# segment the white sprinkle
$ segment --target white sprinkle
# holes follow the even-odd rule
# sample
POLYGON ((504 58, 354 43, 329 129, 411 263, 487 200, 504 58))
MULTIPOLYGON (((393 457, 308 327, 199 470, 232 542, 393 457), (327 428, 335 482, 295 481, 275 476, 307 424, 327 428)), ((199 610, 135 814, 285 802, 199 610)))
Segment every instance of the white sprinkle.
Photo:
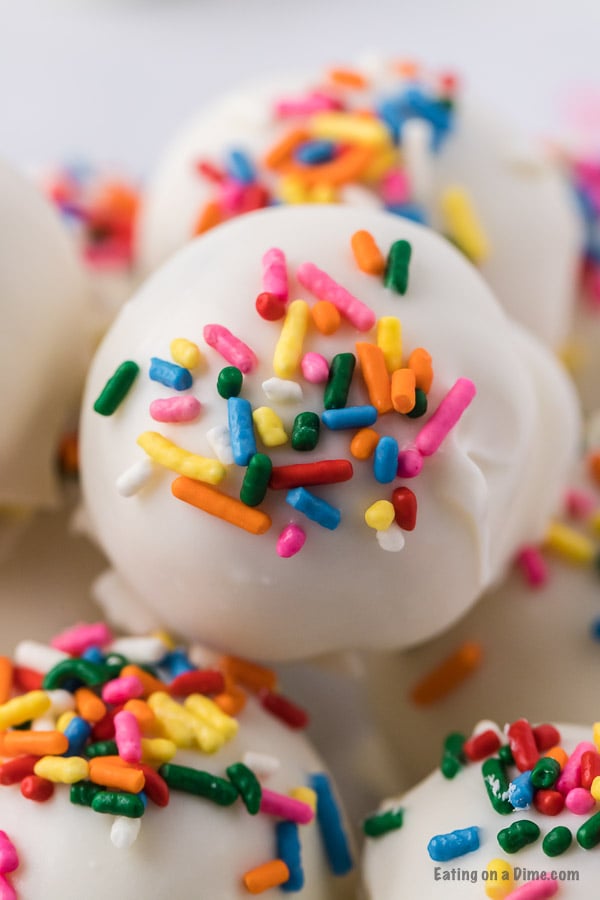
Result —
POLYGON ((32 721, 30 726, 30 730, 35 731, 54 731, 56 728, 56 719, 50 715, 45 715, 37 718, 32 721))
POLYGON ((273 756, 267 754, 251 751, 246 751, 242 759, 244 765, 251 769, 258 778, 266 778, 275 773, 280 768, 280 760, 273 756))
POLYGON ((110 835, 113 845, 119 849, 128 849, 134 844, 138 836, 141 826, 141 818, 131 818, 123 816, 115 817, 112 827, 110 835))
POLYGON ((232 465, 234 461, 229 430, 227 426, 223 425, 214 427, 207 432, 206 436, 212 450, 219 461, 224 465, 232 465))
POLYGON ((38 672, 45 674, 51 670, 56 665, 66 659, 70 659, 69 654, 43 643, 31 640, 25 640, 17 644, 14 653, 14 662, 19 666, 33 669, 38 672))
POLYGON ((433 191, 433 180, 431 138, 432 127, 429 123, 419 119, 410 119, 402 126, 402 153, 409 180, 412 197, 416 203, 426 208, 430 207, 433 191))
POLYGON ((402 529, 396 523, 392 523, 389 529, 382 531, 376 531, 376 539, 381 549, 391 552, 398 552, 402 550, 405 544, 405 538, 402 529))
POLYGON ((147 484, 156 468, 152 460, 146 457, 137 461, 127 469, 117 478, 116 485, 118 493, 124 497, 130 497, 136 494, 147 484))
POLYGON ((168 651, 166 644, 158 637, 147 636, 149 637, 133 637, 119 638, 112 642, 108 651, 123 655, 134 663, 143 663, 152 664, 157 663, 164 658, 168 651))
POLYGON ((262 383, 262 388, 264 393, 271 402, 288 403, 295 403, 300 402, 303 398, 303 390, 299 383, 289 380, 274 377, 262 383))
POLYGON ((74 710, 76 705, 75 698, 71 692, 61 689, 45 691, 51 703, 49 713, 54 716, 58 716, 68 711, 74 710))

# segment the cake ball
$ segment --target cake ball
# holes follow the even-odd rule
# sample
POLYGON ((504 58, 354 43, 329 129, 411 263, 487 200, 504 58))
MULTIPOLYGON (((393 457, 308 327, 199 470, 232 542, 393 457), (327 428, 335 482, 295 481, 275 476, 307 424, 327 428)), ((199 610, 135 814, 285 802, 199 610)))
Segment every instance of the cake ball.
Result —
POLYGON ((0 837, 0 888, 4 897, 57 899, 74 893, 98 900, 107 896, 160 898, 198 895, 235 900, 277 888, 320 900, 349 895, 353 863, 347 828, 333 783, 316 752, 301 733, 308 715, 289 698, 278 692, 274 671, 235 657, 216 658, 199 647, 174 646, 166 636, 115 637, 103 622, 81 623, 54 636, 49 644, 27 639, 17 644, 12 655, 1 657, 0 774, 3 816, 0 837))
POLYGON ((490 721, 481 722, 467 741, 456 733, 449 739, 444 765, 405 795, 384 803, 378 813, 365 820, 364 878, 368 900, 388 900, 416 895, 431 898, 507 898, 537 900, 556 896, 565 900, 594 896, 596 879, 596 854, 590 851, 600 843, 599 726, 532 724, 523 718, 511 721, 502 731, 490 721))
POLYGON ((456 244, 478 267, 509 314, 556 348, 566 337, 574 299, 575 280, 582 235, 573 198, 560 171, 543 148, 458 83, 456 75, 372 59, 362 67, 332 70, 319 77, 280 77, 243 87, 214 103, 185 126, 166 149, 143 199, 138 235, 140 263, 149 272, 192 237, 229 218, 266 205, 286 203, 346 203, 379 207, 429 224, 456 244))
POLYGON ((32 185, 7 165, 0 161, 0 302, 2 306, 3 326, 0 330, 0 379, 3 389, 3 423, 0 438, 0 506, 24 509, 49 506, 57 501, 56 463, 60 434, 77 402, 89 353, 86 329, 87 285, 67 235, 61 227, 57 216, 32 185))
POLYGON ((185 247, 127 303, 100 347, 90 371, 83 408, 81 453, 83 490, 91 524, 117 575, 112 584, 119 610, 146 608, 171 629, 255 658, 294 659, 359 645, 379 648, 408 646, 431 637, 462 615, 489 584, 498 579, 527 535, 542 535, 577 445, 578 411, 572 388, 552 354, 519 326, 510 323, 476 270, 447 241, 419 225, 378 211, 306 206, 268 210, 237 219, 185 247))

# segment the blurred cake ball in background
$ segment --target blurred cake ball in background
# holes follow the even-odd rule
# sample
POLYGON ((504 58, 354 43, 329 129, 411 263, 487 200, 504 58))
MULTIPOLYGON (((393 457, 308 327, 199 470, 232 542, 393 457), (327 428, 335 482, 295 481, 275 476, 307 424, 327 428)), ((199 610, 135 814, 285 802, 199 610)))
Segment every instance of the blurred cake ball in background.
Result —
POLYGON ((427 223, 454 242, 480 270, 509 314, 556 348, 566 338, 569 328, 582 235, 574 201, 562 173, 540 146, 501 117, 452 73, 432 72, 413 64, 371 58, 352 68, 335 68, 312 77, 276 78, 229 93, 197 115, 169 144, 148 186, 141 211, 138 236, 140 263, 149 272, 190 239, 233 216, 276 203, 345 203, 382 207, 401 216, 427 223))

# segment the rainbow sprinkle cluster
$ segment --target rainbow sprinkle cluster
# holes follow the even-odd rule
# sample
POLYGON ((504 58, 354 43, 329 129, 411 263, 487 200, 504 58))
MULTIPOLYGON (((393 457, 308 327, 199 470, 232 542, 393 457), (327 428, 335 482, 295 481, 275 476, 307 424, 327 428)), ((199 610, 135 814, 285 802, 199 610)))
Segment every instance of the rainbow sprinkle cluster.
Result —
MULTIPOLYGON (((416 527, 417 497, 407 485, 392 487, 393 481, 417 477, 427 457, 433 455, 473 399, 476 389, 470 380, 460 377, 410 443, 401 447, 394 436, 380 433, 371 426, 388 422, 396 429, 398 416, 418 419, 426 413, 433 374, 431 357, 424 348, 415 348, 405 362, 402 349, 402 326, 398 317, 377 318, 371 309, 311 262, 299 265, 296 275, 301 285, 318 300, 312 305, 301 299, 288 303, 288 272, 284 253, 272 247, 263 256, 263 285, 255 304, 260 318, 282 322, 273 353, 273 377, 261 384, 267 400, 278 406, 302 408, 303 382, 323 385, 323 410, 320 416, 308 410, 296 413, 290 435, 279 415, 270 404, 255 409, 243 395, 245 378, 249 378, 259 362, 250 346, 222 325, 204 325, 203 340, 228 364, 219 373, 215 386, 227 407, 227 425, 211 429, 206 435, 217 456, 208 459, 182 447, 155 430, 143 431, 137 442, 147 455, 118 478, 117 491, 131 497, 146 486, 157 466, 178 473, 171 490, 175 497, 257 536, 270 530, 272 519, 260 506, 269 493, 285 492, 285 500, 296 515, 277 537, 277 552, 282 559, 295 555, 305 543, 307 519, 328 530, 336 530, 342 519, 342 511, 314 492, 313 487, 350 481, 355 473, 351 459, 322 459, 277 466, 271 457, 289 441, 299 457, 318 448, 322 430, 349 432, 349 454, 362 465, 370 466, 375 483, 381 485, 382 497, 363 511, 366 525, 374 531, 382 549, 396 552, 404 546, 404 533, 416 527), (330 360, 308 349, 310 323, 324 336, 335 333, 344 319, 355 331, 367 333, 376 326, 375 340, 358 340, 353 352, 336 353, 330 360), (218 489, 232 465, 245 470, 239 498, 218 489), (348 405, 357 358, 369 404, 348 405)), ((201 403, 188 392, 194 385, 192 371, 202 359, 199 346, 187 338, 175 338, 170 345, 172 360, 152 358, 148 377, 173 391, 171 398, 153 400, 148 411, 152 420, 173 424, 192 421, 201 415, 201 403)), ((408 290, 411 245, 402 239, 395 242, 385 258, 369 233, 361 230, 352 236, 352 248, 358 266, 401 295, 408 290)), ((128 359, 113 373, 93 406, 100 415, 110 416, 119 408, 138 378, 139 364, 128 359)))
MULTIPOLYGON (((278 820, 274 827, 275 858, 239 876, 250 893, 257 893, 279 884, 292 893, 304 888, 299 826, 307 824, 316 816, 330 868, 337 875, 345 875, 353 866, 340 814, 327 774, 310 774, 307 786, 292 785, 289 796, 272 791, 264 783, 279 766, 278 758, 250 751, 219 776, 176 762, 179 749, 195 749, 199 755, 215 753, 243 728, 243 710, 249 693, 285 726, 298 730, 307 724, 307 713, 278 692, 275 672, 237 657, 222 657, 209 667, 198 668, 183 649, 174 646, 166 635, 115 638, 103 622, 76 626, 56 636, 49 645, 26 640, 17 646, 13 660, 0 656, 0 785, 19 785, 23 797, 42 804, 58 789, 69 789, 71 802, 111 817, 111 840, 118 848, 128 848, 137 838, 144 815, 154 815, 170 802, 171 791, 181 791, 222 807, 243 804, 250 815, 269 815, 278 820)), ((0 831, 0 885, 3 897, 15 896, 4 875, 18 867, 18 855, 8 836, 0 831), (8 842, 13 849, 8 855, 4 846, 8 842)))

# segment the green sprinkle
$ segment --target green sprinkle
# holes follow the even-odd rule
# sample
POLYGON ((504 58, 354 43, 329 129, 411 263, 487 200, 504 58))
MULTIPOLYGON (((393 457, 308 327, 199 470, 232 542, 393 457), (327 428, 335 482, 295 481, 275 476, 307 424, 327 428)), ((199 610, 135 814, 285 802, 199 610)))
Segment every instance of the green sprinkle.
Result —
POLYGON ((498 751, 498 756, 503 763, 507 766, 514 765, 514 758, 509 744, 505 744, 500 747, 498 751))
POLYGON ((501 760, 494 757, 485 760, 482 766, 482 773, 488 796, 492 805, 497 812, 503 815, 509 814, 513 812, 513 807, 508 799, 509 782, 504 764, 501 760))
POLYGON ((130 818, 139 818, 143 816, 145 809, 144 804, 138 795, 126 792, 108 791, 101 790, 93 799, 91 805, 93 810, 99 813, 109 814, 119 816, 124 816, 130 818))
POLYGON ((272 470, 272 463, 270 457, 261 453, 255 453, 251 458, 246 470, 240 492, 240 498, 245 505, 252 507, 258 506, 263 500, 266 494, 272 470))
POLYGON ((81 781, 71 785, 70 790, 70 803, 88 807, 92 807, 92 802, 95 796, 103 791, 102 787, 91 782, 87 781, 81 781))
POLYGON ((92 758, 106 756, 118 755, 118 750, 116 742, 111 740, 106 740, 93 743, 89 745, 85 748, 85 754, 88 758, 92 758))
POLYGON ((530 820, 519 820, 508 827, 498 832, 497 839, 500 846, 506 853, 515 853, 522 849, 526 846, 535 842, 539 837, 540 833, 540 829, 537 824, 530 820))
POLYGON ((247 810, 252 816, 259 812, 262 793, 262 789, 260 784, 253 771, 244 764, 240 762, 229 766, 226 771, 229 778, 238 791, 247 810))
POLYGON ((203 797, 223 806, 229 806, 235 802, 238 797, 238 791, 231 782, 207 772, 171 763, 164 763, 158 771, 170 788, 203 797))
POLYGON ((462 733, 456 732, 451 732, 446 738, 444 742, 440 769, 444 777, 449 780, 453 779, 461 769, 465 761, 463 749, 466 738, 462 733))
POLYGON ((420 388, 415 388, 415 405, 412 410, 405 414, 411 418, 418 418, 424 415, 427 411, 428 405, 427 394, 420 388))
POLYGON ((405 240, 400 240, 393 243, 388 255, 384 277, 384 285, 402 295, 406 293, 408 285, 409 275, 409 267, 412 251, 411 244, 405 240))
POLYGON ((97 686, 109 680, 113 677, 110 670, 103 664, 95 663, 79 658, 70 658, 62 661, 52 668, 44 677, 43 690, 52 690, 60 687, 64 680, 74 678, 89 686, 97 686))
POLYGON ((557 826, 550 831, 543 839, 542 847, 543 851, 547 856, 554 857, 558 856, 565 852, 571 845, 573 838, 570 829, 564 826, 557 826))
POLYGON ((317 445, 319 440, 320 426, 320 420, 318 414, 311 412, 304 412, 298 414, 295 418, 293 425, 291 439, 291 444, 294 449, 298 451, 312 451, 317 445))
POLYGON ((445 778, 449 780, 453 779, 459 772, 462 769, 463 765, 457 757, 445 751, 440 764, 440 771, 445 778))
POLYGON ((354 354, 347 352, 336 354, 333 358, 330 365, 328 379, 324 393, 324 409, 336 409, 345 408, 356 362, 354 354))
POLYGON ((549 789, 554 785, 561 771, 560 764, 554 759, 550 757, 543 757, 539 759, 531 773, 531 783, 537 789, 549 789))
POLYGON ((588 819, 578 830, 576 834, 578 842, 583 849, 591 849, 600 843, 600 811, 588 819))
POLYGON ((107 382, 94 404, 94 410, 100 414, 105 416, 109 416, 113 414, 125 398, 140 370, 138 365, 132 361, 125 361, 119 366, 115 372, 107 382))
POLYGON ((403 816, 404 810, 401 808, 394 808, 366 818, 363 823, 363 831, 366 836, 374 838, 381 836, 391 831, 400 829, 403 824, 403 816))
POLYGON ((240 393, 243 381, 243 375, 240 369, 234 366, 227 366, 220 371, 217 380, 217 390, 220 396, 226 399, 233 397, 237 397, 240 393))

